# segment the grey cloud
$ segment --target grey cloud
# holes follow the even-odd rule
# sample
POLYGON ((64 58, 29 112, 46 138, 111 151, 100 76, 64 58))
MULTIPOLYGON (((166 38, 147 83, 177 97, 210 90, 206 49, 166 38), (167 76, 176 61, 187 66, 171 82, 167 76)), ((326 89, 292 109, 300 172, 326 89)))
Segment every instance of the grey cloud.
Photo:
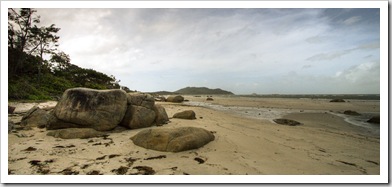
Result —
POLYGON ((350 51, 351 50, 346 50, 344 51, 340 51, 328 53, 320 53, 312 56, 306 59, 308 61, 315 61, 332 60, 338 58, 349 53, 350 51))
POLYGON ((351 25, 360 21, 361 19, 361 17, 359 16, 355 16, 351 17, 343 21, 342 23, 346 25, 351 25))

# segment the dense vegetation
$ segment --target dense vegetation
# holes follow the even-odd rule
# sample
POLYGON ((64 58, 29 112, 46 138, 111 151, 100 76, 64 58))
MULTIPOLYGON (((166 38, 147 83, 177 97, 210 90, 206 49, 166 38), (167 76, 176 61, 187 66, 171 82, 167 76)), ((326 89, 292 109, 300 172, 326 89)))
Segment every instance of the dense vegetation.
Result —
MULTIPOLYGON (((113 76, 109 76, 91 69, 87 69, 79 67, 71 63, 70 56, 63 52, 57 49, 60 37, 56 35, 60 29, 53 24, 49 26, 37 26, 40 22, 40 17, 36 15, 36 10, 27 8, 23 8, 18 10, 8 9, 8 99, 15 100, 23 99, 32 100, 43 100, 52 99, 62 94, 66 89, 76 87, 84 87, 98 89, 109 89, 120 88, 119 81, 113 76)), ((121 88, 130 91, 125 86, 121 88)))

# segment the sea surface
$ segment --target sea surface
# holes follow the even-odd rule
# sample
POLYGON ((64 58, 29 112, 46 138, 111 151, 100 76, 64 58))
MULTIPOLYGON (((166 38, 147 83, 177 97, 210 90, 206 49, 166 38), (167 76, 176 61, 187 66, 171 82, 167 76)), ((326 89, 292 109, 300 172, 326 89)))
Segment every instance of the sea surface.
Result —
POLYGON ((303 112, 312 113, 327 112, 342 118, 348 123, 352 125, 368 129, 369 134, 378 136, 380 132, 380 126, 377 124, 368 123, 367 120, 376 115, 379 115, 379 113, 373 112, 363 113, 359 116, 346 115, 341 113, 327 111, 313 110, 284 109, 275 108, 271 109, 269 108, 255 107, 233 106, 226 106, 204 102, 190 101, 188 102, 184 102, 184 104, 192 106, 196 106, 208 108, 219 111, 222 111, 239 116, 254 119, 266 120, 273 122, 273 119, 281 118, 285 115, 292 113, 296 113, 303 112))

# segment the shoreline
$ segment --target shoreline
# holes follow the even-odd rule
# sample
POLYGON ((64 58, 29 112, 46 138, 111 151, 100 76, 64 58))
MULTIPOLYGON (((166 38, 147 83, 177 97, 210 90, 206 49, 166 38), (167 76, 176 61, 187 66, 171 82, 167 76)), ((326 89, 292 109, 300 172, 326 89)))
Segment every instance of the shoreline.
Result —
MULTIPOLYGON (((174 128, 186 126, 203 128, 214 133, 215 140, 198 149, 175 153, 150 150, 134 145, 130 138, 140 131, 148 128, 130 130, 126 129, 118 132, 112 133, 105 139, 101 138, 77 139, 67 140, 46 136, 47 130, 35 128, 8 133, 8 165, 10 174, 19 175, 23 174, 30 175, 42 174, 40 168, 31 164, 34 159, 44 163, 49 175, 64 175, 65 171, 81 175, 92 174, 115 175, 119 168, 127 168, 127 174, 137 174, 140 167, 147 167, 153 169, 155 175, 277 175, 283 174, 288 175, 376 175, 380 174, 380 139, 376 137, 366 136, 357 133, 342 119, 331 114, 320 113, 316 115, 307 113, 309 109, 318 105, 312 103, 273 99, 267 104, 274 108, 267 108, 272 111, 285 108, 288 103, 292 107, 286 110, 299 111, 284 116, 302 121, 306 125, 296 126, 287 126, 279 125, 268 120, 254 119, 238 115, 233 115, 227 112, 196 106, 190 106, 184 103, 155 102, 165 108, 170 119, 170 123, 159 127, 154 126, 149 128, 174 128), (186 120, 171 118, 175 113, 185 110, 195 110, 197 120, 186 120), (24 151, 30 147, 34 147, 35 151, 24 151), (296 109, 305 108, 303 113, 296 109), (204 163, 197 162, 202 159, 204 163)), ((243 99, 226 100, 215 97, 213 102, 222 102, 226 104, 239 103, 250 103, 254 106, 262 105, 251 100, 243 99)), ((349 106, 365 109, 362 103, 345 103, 349 106)), ((185 98, 194 101, 202 101, 206 98, 185 98)), ((367 105, 369 110, 373 110, 371 105, 367 105)))

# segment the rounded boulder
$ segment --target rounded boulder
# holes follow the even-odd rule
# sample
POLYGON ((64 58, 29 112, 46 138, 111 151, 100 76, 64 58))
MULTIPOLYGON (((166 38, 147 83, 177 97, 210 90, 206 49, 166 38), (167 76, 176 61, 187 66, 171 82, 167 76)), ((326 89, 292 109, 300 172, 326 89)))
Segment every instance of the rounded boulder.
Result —
POLYGON ((142 130, 134 136, 131 139, 135 145, 149 149, 166 152, 179 152, 199 148, 214 140, 215 138, 211 132, 201 128, 191 127, 180 127, 178 128, 158 128, 142 130))

